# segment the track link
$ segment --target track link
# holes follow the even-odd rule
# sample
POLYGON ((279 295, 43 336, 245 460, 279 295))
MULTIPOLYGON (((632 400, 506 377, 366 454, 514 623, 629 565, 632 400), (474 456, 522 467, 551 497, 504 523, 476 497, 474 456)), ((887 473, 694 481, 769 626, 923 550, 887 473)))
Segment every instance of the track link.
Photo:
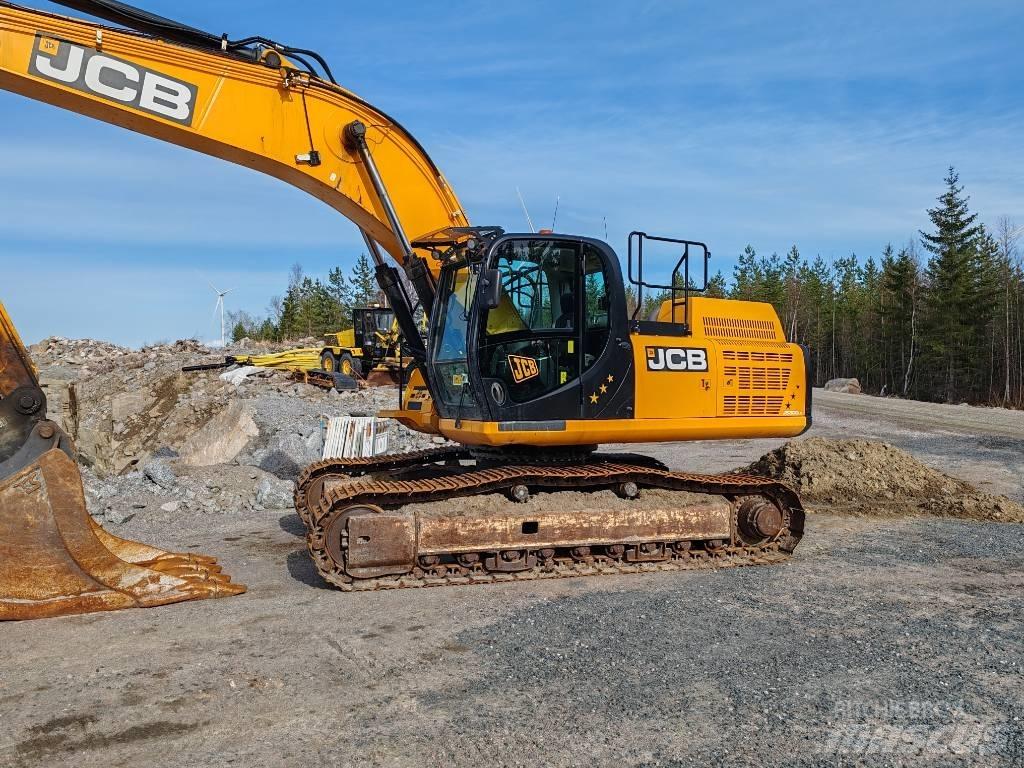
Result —
MULTIPOLYGON (((323 462, 304 473, 307 491, 314 479, 344 469, 368 474, 434 464, 428 476, 356 479, 331 489, 322 499, 306 508, 307 546, 318 570, 326 581, 345 591, 487 583, 534 579, 729 567, 777 563, 786 560, 803 535, 804 512, 797 496, 789 487, 769 479, 739 475, 705 475, 671 472, 650 461, 627 462, 628 457, 595 455, 582 464, 564 466, 526 465, 484 467, 440 466, 435 462, 465 457, 465 451, 442 449, 354 462, 323 462), (780 512, 782 522, 777 534, 763 541, 744 540, 734 516, 729 539, 704 542, 652 542, 643 546, 659 547, 660 558, 653 562, 629 562, 615 541, 585 550, 554 547, 533 552, 517 551, 531 565, 512 573, 485 567, 487 551, 467 553, 456 547, 443 556, 417 557, 405 572, 356 578, 347 569, 348 545, 345 530, 349 515, 401 515, 402 505, 450 500, 488 493, 511 493, 518 488, 551 492, 620 489, 628 486, 695 493, 729 500, 735 513, 746 499, 764 500, 780 512), (399 509, 398 513, 384 513, 383 509, 399 509)), ((492 564, 505 552, 490 552, 492 564)))
POLYGON ((366 458, 329 459, 314 463, 303 469, 297 480, 294 495, 295 508, 300 517, 308 526, 310 521, 310 503, 317 504, 321 499, 321 491, 324 481, 330 478, 354 478, 386 472, 391 472, 443 462, 459 461, 471 458, 471 454, 466 448, 440 447, 396 454, 366 458))

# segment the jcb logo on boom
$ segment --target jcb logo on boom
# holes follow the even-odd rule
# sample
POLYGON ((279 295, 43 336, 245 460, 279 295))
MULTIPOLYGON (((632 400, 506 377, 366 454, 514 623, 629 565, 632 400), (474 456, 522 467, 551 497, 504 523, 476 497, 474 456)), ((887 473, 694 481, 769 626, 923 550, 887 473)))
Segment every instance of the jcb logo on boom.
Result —
POLYGON ((707 350, 702 348, 684 348, 646 347, 646 353, 647 369, 651 371, 675 371, 706 372, 708 368, 708 361, 707 350))
POLYGON ((129 62, 43 33, 37 33, 29 68, 31 74, 125 106, 188 126, 192 124, 198 87, 129 62))

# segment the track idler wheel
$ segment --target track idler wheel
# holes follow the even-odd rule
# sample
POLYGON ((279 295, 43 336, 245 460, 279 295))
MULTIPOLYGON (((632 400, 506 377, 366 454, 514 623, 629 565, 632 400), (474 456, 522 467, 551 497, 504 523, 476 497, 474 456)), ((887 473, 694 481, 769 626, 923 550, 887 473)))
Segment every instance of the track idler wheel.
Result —
POLYGON ((746 545, 759 545, 772 540, 779 536, 785 528, 785 519, 781 510, 776 505, 765 499, 753 497, 744 500, 740 505, 737 511, 737 526, 740 537, 746 545))
POLYGON ((415 519, 411 515, 389 512, 371 504, 349 506, 332 512, 323 523, 324 548, 332 562, 350 579, 363 579, 406 574, 411 573, 417 562, 415 519))

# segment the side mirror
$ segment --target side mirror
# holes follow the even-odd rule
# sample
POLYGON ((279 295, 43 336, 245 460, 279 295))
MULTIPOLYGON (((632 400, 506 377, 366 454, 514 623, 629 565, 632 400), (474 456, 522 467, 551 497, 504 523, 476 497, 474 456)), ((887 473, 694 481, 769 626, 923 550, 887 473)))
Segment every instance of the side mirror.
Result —
POLYGON ((481 292, 483 304, 488 309, 494 309, 498 307, 500 303, 501 289, 501 272, 497 269, 484 269, 482 277, 482 281, 481 292))

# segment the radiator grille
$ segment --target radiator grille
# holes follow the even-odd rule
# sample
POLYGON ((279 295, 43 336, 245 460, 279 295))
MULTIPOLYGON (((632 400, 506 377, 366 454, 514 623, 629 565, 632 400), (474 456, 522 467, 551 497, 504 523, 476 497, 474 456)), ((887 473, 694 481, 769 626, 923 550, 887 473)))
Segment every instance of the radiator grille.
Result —
POLYGON ((779 362, 790 363, 795 359, 792 353, 769 352, 765 351, 737 350, 727 350, 722 350, 722 356, 724 360, 729 361, 774 362, 779 362))
POLYGON ((703 321, 705 335, 709 337, 726 338, 735 338, 761 340, 778 340, 774 323, 767 320, 759 320, 735 318, 725 318, 704 316, 703 321))
POLYGON ((726 395, 723 399, 723 416, 770 416, 779 415, 782 409, 783 398, 771 396, 726 395))
POLYGON ((788 390, 791 373, 790 369, 780 368, 742 366, 727 366, 723 366, 723 373, 726 379, 733 379, 736 387, 742 390, 757 390, 784 391, 788 390))

